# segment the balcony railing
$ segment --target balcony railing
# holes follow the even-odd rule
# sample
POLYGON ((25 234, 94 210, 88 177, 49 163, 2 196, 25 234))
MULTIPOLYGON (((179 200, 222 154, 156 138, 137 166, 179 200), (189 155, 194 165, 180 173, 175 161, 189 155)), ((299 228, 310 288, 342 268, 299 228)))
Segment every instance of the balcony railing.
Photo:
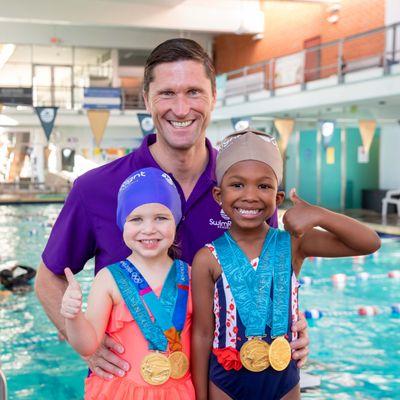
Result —
POLYGON ((267 60, 235 70, 219 76, 218 98, 223 101, 229 97, 239 95, 248 95, 255 92, 268 91, 270 96, 274 96, 276 89, 300 84, 302 90, 306 90, 308 82, 324 79, 334 79, 337 84, 343 83, 347 74, 358 71, 378 67, 383 69, 384 74, 390 73, 390 66, 400 63, 400 22, 392 25, 375 29, 305 49, 299 52, 267 60))
MULTIPOLYGON (((68 110, 79 110, 83 108, 84 96, 84 89, 87 87, 111 87, 113 72, 113 68, 108 65, 56 65, 34 64, 26 62, 8 62, 2 69, 0 77, 0 87, 8 87, 12 88, 25 87, 32 87, 33 102, 33 106, 56 106, 68 110)), ((127 88, 121 88, 121 107, 123 110, 128 109, 145 109, 140 87, 127 88)))

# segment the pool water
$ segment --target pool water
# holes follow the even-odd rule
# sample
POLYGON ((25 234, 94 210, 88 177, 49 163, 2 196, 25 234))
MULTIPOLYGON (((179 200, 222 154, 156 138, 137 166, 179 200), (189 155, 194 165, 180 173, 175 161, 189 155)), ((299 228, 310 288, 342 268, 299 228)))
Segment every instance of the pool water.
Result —
MULTIPOLYGON (((316 308, 326 313, 320 320, 309 320, 310 346, 310 359, 306 371, 321 376, 321 386, 302 395, 302 399, 400 399, 400 342, 399 338, 400 318, 390 314, 390 305, 400 302, 400 280, 386 278, 387 271, 400 268, 400 240, 385 239, 382 247, 375 256, 329 260, 325 259, 307 260, 303 267, 302 276, 311 276, 315 282, 309 286, 303 285, 300 291, 300 305, 302 310, 316 308), (353 278, 360 271, 367 271, 372 275, 368 281, 362 282, 349 278, 345 289, 336 289, 330 282, 330 275, 344 273, 353 278), (358 307, 372 305, 378 307, 380 314, 373 317, 360 317, 357 313, 358 307)), ((85 364, 66 343, 59 341, 54 327, 48 320, 33 292, 27 294, 13 295, 0 303, 0 357, 1 367, 8 379, 9 399, 68 400, 81 399, 83 395, 83 383, 87 370, 85 364)), ((35 266, 39 264, 41 252, 47 240, 52 225, 62 205, 24 205, 20 206, 0 206, 0 264, 15 259, 21 264, 35 266)), ((77 276, 85 295, 88 291, 93 274, 93 264, 89 262, 84 271, 77 276)))

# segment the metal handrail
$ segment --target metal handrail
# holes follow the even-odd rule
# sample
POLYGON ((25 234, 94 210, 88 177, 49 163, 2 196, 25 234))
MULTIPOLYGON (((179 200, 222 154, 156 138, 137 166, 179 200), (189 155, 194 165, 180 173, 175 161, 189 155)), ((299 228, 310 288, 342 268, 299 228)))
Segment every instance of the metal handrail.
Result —
POLYGON ((0 368, 0 400, 7 400, 8 396, 7 389, 7 381, 4 373, 0 368))
POLYGON ((383 67, 385 73, 390 73, 389 66, 395 63, 399 63, 400 47, 398 41, 400 22, 370 30, 365 32, 359 33, 304 49, 299 52, 285 54, 280 57, 265 60, 230 71, 224 74, 228 83, 238 78, 245 78, 240 88, 231 87, 227 86, 222 99, 232 95, 242 94, 247 95, 262 86, 273 95, 276 88, 281 87, 276 81, 276 70, 277 62, 287 57, 295 56, 304 57, 302 68, 298 81, 290 84, 301 84, 303 89, 306 87, 305 82, 336 75, 340 84, 344 81, 344 77, 347 73, 375 66, 383 67), (376 38, 372 35, 382 35, 378 37, 377 49, 365 50, 365 41, 360 43, 360 39, 369 39, 372 44, 376 38), (313 54, 319 59, 318 66, 306 64, 306 57, 313 54), (246 81, 252 74, 251 70, 264 76, 257 81, 251 81, 249 85, 246 81))
MULTIPOLYGON (((32 87, 33 91, 33 106, 44 106, 48 107, 53 106, 57 106, 69 110, 81 110, 83 107, 85 86, 70 85, 72 86, 60 85, 36 85, 32 87), (61 91, 70 95, 65 97, 63 100, 58 100, 51 96, 52 93, 60 92, 61 91), (45 93, 47 92, 48 98, 39 98, 45 93)), ((144 110, 145 106, 141 88, 137 89, 125 88, 119 88, 121 91, 121 109, 124 110, 139 109, 144 110)), ((10 87, 15 88, 15 86, 11 86, 10 87)), ((3 87, 7 87, 4 84, 3 87)))

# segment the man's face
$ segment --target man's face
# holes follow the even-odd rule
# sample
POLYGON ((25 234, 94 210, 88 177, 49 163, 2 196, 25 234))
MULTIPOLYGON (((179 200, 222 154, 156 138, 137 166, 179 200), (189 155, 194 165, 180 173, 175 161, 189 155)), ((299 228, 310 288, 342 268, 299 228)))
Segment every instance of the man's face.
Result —
POLYGON ((215 93, 213 93, 210 80, 207 76, 203 65, 197 61, 185 60, 175 62, 158 64, 153 71, 153 80, 150 84, 148 92, 144 94, 146 108, 151 113, 156 129, 159 142, 173 149, 186 150, 203 141, 205 137, 206 131, 215 102, 215 93))

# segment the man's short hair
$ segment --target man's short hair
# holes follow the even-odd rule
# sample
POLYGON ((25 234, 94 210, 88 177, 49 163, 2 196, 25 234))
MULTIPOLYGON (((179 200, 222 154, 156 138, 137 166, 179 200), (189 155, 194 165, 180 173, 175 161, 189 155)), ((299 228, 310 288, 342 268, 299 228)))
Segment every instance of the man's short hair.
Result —
POLYGON ((216 91, 215 69, 211 59, 205 50, 196 42, 190 39, 182 38, 174 38, 163 42, 152 51, 146 62, 144 73, 143 89, 145 93, 148 93, 150 83, 154 80, 153 71, 158 64, 187 60, 196 61, 204 65, 206 75, 210 80, 213 93, 216 91))

